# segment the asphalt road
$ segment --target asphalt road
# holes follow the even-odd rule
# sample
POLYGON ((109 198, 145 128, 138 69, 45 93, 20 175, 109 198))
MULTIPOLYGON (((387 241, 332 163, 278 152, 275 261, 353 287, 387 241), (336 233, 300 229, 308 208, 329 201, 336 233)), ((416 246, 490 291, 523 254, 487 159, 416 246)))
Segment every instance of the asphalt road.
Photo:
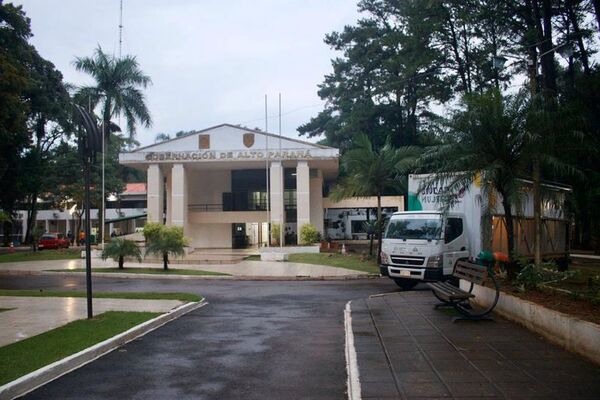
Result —
MULTIPOLYGON (((346 281, 230 281, 111 279, 96 279, 94 289, 101 291, 179 291, 197 293, 206 297, 210 304, 184 316, 149 334, 27 395, 28 399, 279 399, 346 399, 346 372, 345 368, 343 310, 347 301, 378 293, 397 291, 396 285, 387 278, 346 281)), ((80 277, 14 276, 0 279, 0 288, 83 289, 84 281, 80 277)))

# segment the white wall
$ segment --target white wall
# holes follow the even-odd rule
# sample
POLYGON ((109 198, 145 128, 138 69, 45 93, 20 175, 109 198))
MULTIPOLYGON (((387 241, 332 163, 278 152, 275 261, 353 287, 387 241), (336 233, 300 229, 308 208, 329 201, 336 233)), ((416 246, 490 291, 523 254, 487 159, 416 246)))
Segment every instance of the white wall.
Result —
POLYGON ((187 225, 187 235, 190 240, 190 246, 194 248, 232 248, 232 229, 231 224, 195 224, 191 223, 187 225))
POLYGON ((231 171, 225 170, 196 170, 190 169, 187 176, 188 180, 187 185, 189 189, 188 194, 188 204, 222 204, 222 192, 231 192, 231 171))
MULTIPOLYGON (((212 130, 190 135, 184 137, 151 146, 141 151, 155 151, 159 152, 168 151, 192 151, 199 150, 199 134, 206 134, 210 135, 210 148, 206 150, 240 150, 248 148, 243 144, 243 133, 254 133, 254 144, 248 149, 253 149, 258 150, 266 148, 267 136, 260 133, 229 126, 222 126, 212 130)), ((316 149, 320 147, 314 144, 298 142, 284 138, 280 141, 282 149, 316 149)), ((268 136, 269 149, 279 149, 279 137, 268 136)))
POLYGON ((312 224, 316 227, 323 237, 325 236, 324 227, 324 212, 323 205, 322 188, 323 184, 322 173, 320 170, 317 170, 317 177, 310 177, 310 220, 312 224))

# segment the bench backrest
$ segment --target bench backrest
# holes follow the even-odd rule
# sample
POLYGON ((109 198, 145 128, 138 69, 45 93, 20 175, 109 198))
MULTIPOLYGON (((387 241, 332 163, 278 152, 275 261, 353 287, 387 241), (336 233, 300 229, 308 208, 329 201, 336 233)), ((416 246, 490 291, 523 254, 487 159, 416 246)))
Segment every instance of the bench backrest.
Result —
POLYGON ((488 274, 488 270, 486 266, 471 263, 464 261, 458 261, 455 266, 453 273, 454 277, 478 284, 482 284, 487 280, 488 274))

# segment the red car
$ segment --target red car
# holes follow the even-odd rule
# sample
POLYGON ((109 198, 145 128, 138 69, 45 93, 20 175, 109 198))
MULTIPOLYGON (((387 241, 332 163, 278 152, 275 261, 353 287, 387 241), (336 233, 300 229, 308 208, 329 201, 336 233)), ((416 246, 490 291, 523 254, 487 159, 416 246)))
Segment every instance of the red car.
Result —
POLYGON ((50 249, 69 248, 71 242, 66 238, 64 234, 58 233, 48 233, 43 235, 39 241, 38 246, 39 249, 50 249))

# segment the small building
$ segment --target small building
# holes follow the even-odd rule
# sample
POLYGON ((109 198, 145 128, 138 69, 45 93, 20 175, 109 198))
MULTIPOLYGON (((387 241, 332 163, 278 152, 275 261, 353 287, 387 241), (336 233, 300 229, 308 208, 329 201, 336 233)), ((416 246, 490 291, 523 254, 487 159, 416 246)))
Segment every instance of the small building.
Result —
POLYGON ((234 248, 266 244, 269 240, 269 223, 283 225, 286 244, 298 242, 298 229, 305 224, 312 224, 324 235, 323 192, 327 182, 335 180, 339 166, 339 150, 330 147, 227 124, 223 124, 197 132, 120 154, 120 163, 147 172, 147 200, 148 220, 183 227, 192 248, 234 248))

